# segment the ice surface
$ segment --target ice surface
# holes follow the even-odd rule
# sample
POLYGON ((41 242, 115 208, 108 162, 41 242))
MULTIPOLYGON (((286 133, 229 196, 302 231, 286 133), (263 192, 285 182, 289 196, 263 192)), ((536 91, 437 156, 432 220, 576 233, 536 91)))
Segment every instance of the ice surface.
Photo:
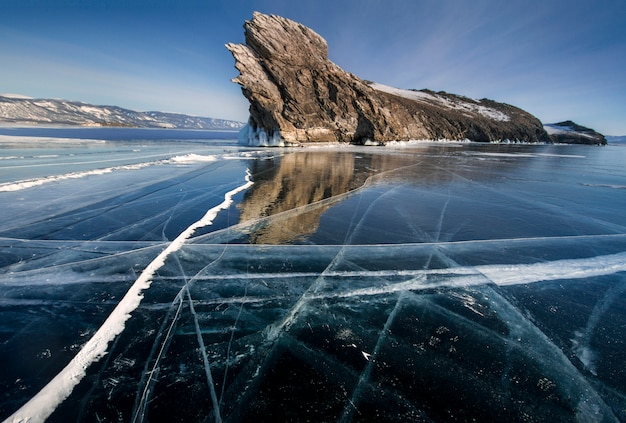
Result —
POLYGON ((626 320, 626 199, 615 186, 626 186, 623 147, 446 144, 424 143, 381 148, 360 147, 268 150, 238 147, 237 142, 192 144, 161 140, 145 146, 119 143, 114 147, 83 144, 43 150, 9 149, 3 183, 111 168, 115 170, 0 193, 5 211, 0 220, 0 357, 2 361, 0 418, 15 421, 149 421, 469 421, 626 421, 626 350, 624 329, 626 320), (122 169, 139 163, 156 163, 148 166, 122 169))

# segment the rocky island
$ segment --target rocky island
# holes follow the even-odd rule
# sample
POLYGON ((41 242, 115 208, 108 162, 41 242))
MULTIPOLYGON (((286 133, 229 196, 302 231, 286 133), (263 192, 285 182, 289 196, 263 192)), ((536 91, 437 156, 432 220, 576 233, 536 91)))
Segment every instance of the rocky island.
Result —
POLYGON ((256 145, 280 145, 313 142, 341 142, 361 144, 382 144, 394 140, 429 139, 469 140, 481 142, 508 140, 530 142, 552 142, 539 119, 519 108, 487 99, 477 100, 443 92, 404 90, 366 81, 344 70, 328 59, 328 45, 320 35, 303 25, 282 17, 255 12, 252 20, 244 22, 245 44, 227 44, 236 61, 235 66, 240 73, 233 81, 241 86, 243 93, 250 103, 250 118, 247 126, 240 135, 244 142, 256 145))
POLYGON ((607 143, 605 136, 591 129, 578 124, 570 120, 557 123, 544 125, 544 127, 549 134, 554 143, 581 144, 606 145, 607 143))

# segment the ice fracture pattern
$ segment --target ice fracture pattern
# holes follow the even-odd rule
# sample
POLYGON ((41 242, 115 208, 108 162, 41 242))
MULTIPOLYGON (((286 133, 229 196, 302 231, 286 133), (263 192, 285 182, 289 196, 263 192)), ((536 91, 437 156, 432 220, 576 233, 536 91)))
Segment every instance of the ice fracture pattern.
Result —
MULTIPOLYGON (((77 169, 65 145, 53 154, 67 158, 66 169, 1 181, 4 212, 0 225, 0 335, 1 385, 0 418, 9 421, 241 422, 250 421, 425 421, 626 422, 626 194, 625 148, 619 147, 492 145, 420 143, 379 148, 335 147, 288 150, 243 149, 233 144, 156 142, 146 146, 119 142, 107 146, 90 167, 77 169), (57 176, 85 172, 71 179, 57 176)), ((7 150, 2 164, 24 172, 38 161, 35 147, 29 154, 7 150)))

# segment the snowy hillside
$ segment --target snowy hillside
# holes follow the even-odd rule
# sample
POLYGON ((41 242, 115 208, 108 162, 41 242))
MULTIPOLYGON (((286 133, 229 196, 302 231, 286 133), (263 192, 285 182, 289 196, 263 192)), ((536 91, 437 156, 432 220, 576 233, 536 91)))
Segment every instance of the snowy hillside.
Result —
POLYGON ((115 106, 98 106, 81 102, 51 99, 37 99, 25 98, 14 95, 0 96, 0 124, 55 124, 85 126, 117 126, 163 128, 198 129, 239 129, 245 124, 241 122, 171 113, 155 112, 139 112, 115 106))

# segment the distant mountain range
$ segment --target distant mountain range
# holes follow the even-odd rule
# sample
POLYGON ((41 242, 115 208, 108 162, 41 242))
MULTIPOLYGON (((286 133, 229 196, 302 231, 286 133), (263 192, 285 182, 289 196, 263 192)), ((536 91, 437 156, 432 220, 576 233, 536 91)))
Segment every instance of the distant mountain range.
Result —
POLYGON ((609 144, 626 144, 626 135, 622 136, 606 136, 607 140, 609 144))
POLYGON ((51 99, 35 99, 12 95, 0 96, 0 124, 23 125, 46 125, 103 126, 130 127, 193 129, 238 130, 244 126, 244 122, 153 111, 143 112, 130 110, 115 106, 103 106, 74 101, 51 99))

